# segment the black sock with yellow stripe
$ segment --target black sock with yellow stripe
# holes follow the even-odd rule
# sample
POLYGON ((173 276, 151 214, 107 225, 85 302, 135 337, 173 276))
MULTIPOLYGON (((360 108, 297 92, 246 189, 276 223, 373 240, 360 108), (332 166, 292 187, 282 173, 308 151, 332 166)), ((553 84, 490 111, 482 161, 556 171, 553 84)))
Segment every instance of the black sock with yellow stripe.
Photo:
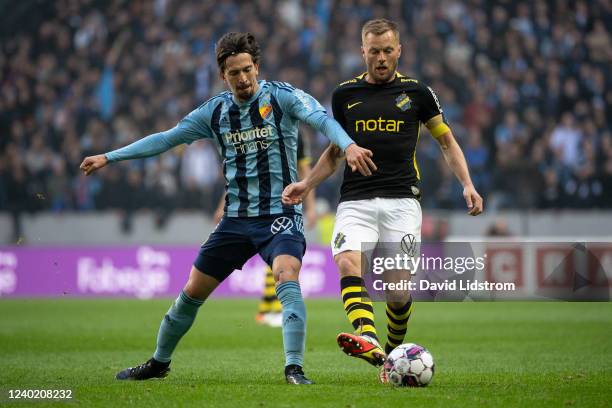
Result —
POLYGON ((388 354, 396 347, 400 345, 404 341, 405 333, 406 335, 408 321, 412 312, 412 308, 413 304, 411 296, 407 303, 398 308, 393 308, 388 303, 386 307, 387 323, 387 342, 385 345, 385 353, 388 354))
POLYGON ((348 276, 341 278, 340 282, 341 288, 342 301, 349 320, 353 326, 357 335, 368 335, 378 340, 374 320, 374 316, 372 302, 366 289, 364 284, 364 280, 360 277, 354 276, 348 276))
POLYGON ((272 270, 270 267, 266 267, 265 281, 264 285, 264 289, 259 303, 258 310, 259 313, 280 313, 282 310, 282 306, 276 294, 275 282, 272 270))

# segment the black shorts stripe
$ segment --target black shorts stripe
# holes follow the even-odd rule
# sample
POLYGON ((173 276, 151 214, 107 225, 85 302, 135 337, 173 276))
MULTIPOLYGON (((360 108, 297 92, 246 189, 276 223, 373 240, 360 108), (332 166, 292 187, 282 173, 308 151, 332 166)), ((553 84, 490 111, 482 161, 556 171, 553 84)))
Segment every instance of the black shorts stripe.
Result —
MULTIPOLYGON (((222 157, 226 157, 226 147, 223 140, 220 129, 221 112, 223 103, 219 103, 213 111, 211 119, 211 126, 214 133, 217 138, 219 145, 221 149, 221 153, 222 157)), ((225 198, 224 211, 228 211, 227 210, 229 203, 229 199, 227 194, 225 194, 225 198)), ((223 173, 226 178, 227 167, 225 161, 223 161, 223 173)), ((226 193, 228 187, 226 183, 225 187, 226 193)))
MULTIPOLYGON (((258 207, 260 216, 269 215, 271 206, 271 180, 270 176, 268 154, 267 149, 262 149, 257 151, 257 167, 259 182, 259 203, 258 207)), ((251 121, 254 127, 263 127, 264 121, 259 110, 259 100, 255 100, 251 105, 249 111, 251 121)))
MULTIPOLYGON (((247 210, 249 205, 248 194, 248 181, 246 175, 246 155, 237 153, 235 158, 236 172, 235 179, 239 189, 238 194, 239 201, 238 216, 241 217, 246 217, 248 214, 247 210)), ((229 110, 229 113, 231 132, 240 131, 241 127, 240 116, 240 111, 238 106, 233 103, 229 110)))
MULTIPOLYGON (((278 133, 278 139, 281 162, 283 182, 283 189, 292 182, 288 163, 287 152, 284 140, 284 136, 281 127, 281 122, 283 117, 283 113, 276 99, 271 95, 271 104, 273 108, 274 119, 275 121, 276 129, 278 133)), ((293 211, 293 207, 283 204, 283 209, 293 211)))

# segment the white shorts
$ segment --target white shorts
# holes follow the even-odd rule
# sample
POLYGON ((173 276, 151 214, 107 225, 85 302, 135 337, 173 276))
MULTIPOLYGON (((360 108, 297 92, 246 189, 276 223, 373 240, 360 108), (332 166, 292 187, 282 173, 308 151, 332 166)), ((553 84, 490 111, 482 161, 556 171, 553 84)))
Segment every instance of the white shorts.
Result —
POLYGON ((353 250, 362 252, 374 249, 377 243, 401 243, 403 238, 410 234, 417 243, 421 241, 421 231, 422 213, 419 201, 413 198, 374 198, 365 200, 347 201, 340 203, 337 210, 331 245, 334 256, 342 252, 353 250))

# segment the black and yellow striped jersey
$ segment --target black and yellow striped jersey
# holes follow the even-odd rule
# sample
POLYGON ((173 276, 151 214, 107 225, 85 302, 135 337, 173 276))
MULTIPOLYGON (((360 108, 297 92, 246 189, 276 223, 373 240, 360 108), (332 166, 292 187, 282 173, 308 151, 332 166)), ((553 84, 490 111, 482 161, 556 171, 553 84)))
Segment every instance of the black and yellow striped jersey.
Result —
POLYGON ((332 108, 334 117, 358 145, 371 150, 374 154, 373 159, 378 168, 372 176, 366 177, 357 172, 352 172, 348 165, 345 169, 340 201, 358 200, 379 197, 387 198, 420 197, 420 176, 416 160, 416 149, 421 124, 443 112, 434 91, 417 80, 403 76, 398 73, 393 81, 385 84, 369 84, 364 78, 364 74, 340 84, 335 90, 332 97, 332 108))

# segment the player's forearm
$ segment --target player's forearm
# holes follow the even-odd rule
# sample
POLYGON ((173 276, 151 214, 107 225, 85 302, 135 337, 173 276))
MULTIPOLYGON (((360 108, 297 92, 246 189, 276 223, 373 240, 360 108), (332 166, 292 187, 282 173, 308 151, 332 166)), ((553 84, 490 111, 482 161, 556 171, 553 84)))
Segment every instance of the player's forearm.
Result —
MULTIPOLYGON (((302 163, 304 164, 299 164, 298 171, 298 175, 300 180, 304 180, 309 176, 312 171, 309 162, 309 158, 307 162, 302 163)), ((309 211, 314 208, 316 199, 315 196, 315 190, 312 188, 303 201, 305 208, 309 211)))
POLYGON ((333 174, 337 168, 341 157, 340 147, 331 144, 323 153, 313 168, 304 181, 310 190, 315 188, 323 181, 333 174))
POLYGON ((131 144, 105 154, 106 158, 110 162, 150 157, 164 152, 177 145, 184 143, 182 136, 176 127, 167 131, 153 134, 145 137, 131 144))
POLYGON ((472 184, 467 163, 464 155, 459 145, 453 138, 447 145, 441 145, 442 150, 445 160, 463 187, 465 187, 472 184))
POLYGON ((315 112, 307 118, 306 122, 326 136, 331 142, 340 148, 343 153, 349 145, 355 143, 337 121, 336 121, 323 112, 315 112))

